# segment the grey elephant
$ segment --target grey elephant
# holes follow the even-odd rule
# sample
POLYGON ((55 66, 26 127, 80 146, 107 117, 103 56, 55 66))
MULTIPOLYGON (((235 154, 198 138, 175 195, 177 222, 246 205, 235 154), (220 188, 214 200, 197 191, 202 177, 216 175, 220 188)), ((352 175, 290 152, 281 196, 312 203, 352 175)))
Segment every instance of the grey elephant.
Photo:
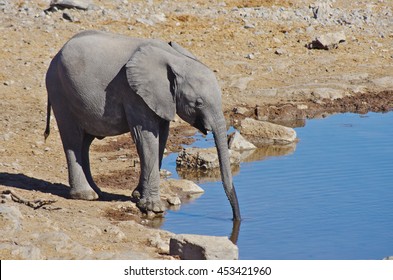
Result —
POLYGON ((231 205, 234 220, 241 220, 237 196, 232 181, 226 134, 226 124, 222 110, 220 89, 213 72, 188 51, 175 43, 167 43, 159 40, 135 38, 97 31, 85 31, 76 35, 68 41, 52 60, 46 75, 46 85, 48 94, 47 123, 45 136, 49 136, 51 106, 56 118, 67 161, 71 197, 76 199, 93 200, 99 198, 100 190, 92 179, 89 163, 89 148, 93 140, 130 132, 135 142, 141 165, 139 184, 132 194, 137 200, 138 207, 147 212, 161 213, 165 210, 160 199, 159 181, 160 177, 159 172, 168 135, 170 122, 177 114, 184 120, 205 134, 209 131, 213 132, 220 163, 220 169, 224 188, 231 205))

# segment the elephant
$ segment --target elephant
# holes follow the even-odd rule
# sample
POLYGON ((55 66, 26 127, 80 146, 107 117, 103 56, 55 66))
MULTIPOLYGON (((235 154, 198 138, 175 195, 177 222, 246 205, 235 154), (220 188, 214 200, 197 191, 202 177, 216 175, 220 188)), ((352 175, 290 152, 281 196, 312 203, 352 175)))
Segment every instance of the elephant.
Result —
POLYGON ((136 199, 138 207, 145 213, 163 213, 165 209, 160 199, 160 170, 165 147, 169 132, 169 126, 176 114, 181 118, 205 134, 212 131, 219 158, 221 175, 224 189, 232 208, 233 220, 241 220, 238 201, 232 178, 228 151, 226 123, 222 109, 221 90, 213 72, 190 52, 175 42, 168 43, 158 39, 137 38, 106 32, 90 30, 75 34, 53 58, 46 74, 46 85, 48 96, 45 138, 50 134, 50 115, 52 109, 56 119, 67 162, 71 199, 92 200, 98 199, 102 193, 94 181, 90 170, 89 155, 89 148, 93 140, 130 132, 135 144, 140 160, 141 171, 138 185, 131 195, 136 199))

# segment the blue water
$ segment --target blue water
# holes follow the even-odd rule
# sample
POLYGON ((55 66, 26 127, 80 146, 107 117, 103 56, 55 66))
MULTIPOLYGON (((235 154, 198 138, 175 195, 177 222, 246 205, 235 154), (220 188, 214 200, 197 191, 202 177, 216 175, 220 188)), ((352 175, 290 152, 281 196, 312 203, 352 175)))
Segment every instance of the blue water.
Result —
MULTIPOLYGON (((300 140, 294 151, 283 156, 272 156, 259 161, 242 163, 238 174, 234 175, 234 183, 236 187, 243 219, 238 239, 239 255, 240 259, 299 259, 303 260, 322 259, 379 259, 393 255, 393 114, 370 113, 366 115, 346 114, 334 115, 324 119, 308 120, 305 127, 295 129, 300 140)), ((205 192, 199 199, 183 205, 178 211, 169 211, 162 228, 177 233, 182 233, 229 236, 232 230, 232 213, 220 181, 200 184, 205 192)), ((165 168, 174 171, 176 154, 165 159, 165 168)), ((212 140, 198 140, 213 145, 212 140)))

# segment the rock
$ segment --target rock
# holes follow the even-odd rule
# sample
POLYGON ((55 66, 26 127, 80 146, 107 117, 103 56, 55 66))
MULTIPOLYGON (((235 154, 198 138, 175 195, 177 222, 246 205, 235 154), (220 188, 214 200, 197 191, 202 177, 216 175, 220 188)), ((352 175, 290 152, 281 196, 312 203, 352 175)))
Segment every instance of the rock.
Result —
POLYGON ((282 49, 283 48, 279 48, 275 50, 275 54, 279 55, 283 55, 287 53, 286 50, 282 49))
POLYGON ((167 178, 171 176, 172 174, 171 172, 165 169, 161 169, 160 172, 160 176, 163 178, 167 178))
MULTIPOLYGON (((217 152, 215 147, 210 148, 188 148, 184 149, 179 153, 177 158, 176 163, 178 167, 183 167, 199 169, 203 169, 205 170, 210 169, 219 168, 219 161, 217 152)), ((231 165, 240 165, 240 155, 238 152, 230 150, 230 161, 231 165)))
POLYGON ((393 260, 393 256, 387 256, 389 257, 386 257, 382 260, 393 260))
POLYGON ((250 53, 246 55, 246 58, 251 60, 255 59, 255 55, 252 53, 250 53))
POLYGON ((5 81, 3 84, 3 85, 8 86, 10 86, 14 84, 16 82, 12 80, 8 81, 5 81))
POLYGON ((181 205, 181 201, 179 197, 177 196, 171 196, 173 197, 169 197, 167 200, 167 202, 171 205, 176 206, 181 205))
POLYGON ((182 202, 189 201, 197 198, 204 193, 204 190, 192 181, 183 179, 168 179, 164 180, 161 180, 160 188, 161 190, 161 198, 167 202, 171 206, 178 206, 182 204, 182 202))
POLYGON ((92 6, 92 1, 90 0, 51 0, 50 5, 50 9, 55 8, 55 7, 58 8, 62 9, 67 8, 74 8, 84 10, 88 10, 90 6, 91 4, 92 6))
POLYGON ((62 17, 63 19, 68 21, 73 22, 75 21, 73 17, 73 16, 68 13, 64 12, 62 15, 62 17))
POLYGON ((320 49, 327 50, 334 49, 338 48, 338 44, 346 41, 346 37, 344 31, 339 31, 341 32, 329 33, 318 36, 315 40, 308 44, 308 48, 311 49, 320 49))
POLYGON ((247 118, 241 121, 240 132, 245 138, 258 147, 268 144, 286 144, 293 143, 296 139, 296 133, 294 129, 280 125, 275 124, 264 121, 260 121, 249 118, 247 118))
POLYGON ((228 137, 228 141, 229 149, 232 150, 240 151, 247 150, 251 150, 256 148, 256 146, 248 141, 237 131, 233 133, 231 133, 228 137))
POLYGON ((154 26, 155 24, 152 20, 140 17, 141 18, 137 18, 136 21, 139 23, 143 24, 147 26, 154 26))
POLYGON ((204 193, 204 190, 192 181, 183 179, 168 179, 162 181, 161 188, 167 188, 174 192, 189 196, 190 195, 200 194, 204 193))
POLYGON ((238 250, 237 246, 232 243, 227 237, 206 236, 200 235, 192 235, 185 234, 181 235, 177 235, 170 239, 170 255, 174 256, 178 256, 184 260, 238 260, 238 250))
POLYGON ((234 113, 242 115, 247 115, 245 114, 249 113, 250 110, 248 108, 244 107, 235 107, 233 110, 234 113))

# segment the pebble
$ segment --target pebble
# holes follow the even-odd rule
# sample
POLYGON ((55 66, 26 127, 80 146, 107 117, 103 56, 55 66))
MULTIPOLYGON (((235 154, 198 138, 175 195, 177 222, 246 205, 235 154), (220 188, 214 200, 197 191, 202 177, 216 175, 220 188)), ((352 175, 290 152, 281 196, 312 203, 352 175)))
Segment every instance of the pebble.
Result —
POLYGON ((249 54, 248 55, 247 53, 246 58, 251 60, 255 59, 255 55, 252 53, 249 54))
POLYGON ((181 201, 179 197, 177 196, 172 196, 174 197, 169 197, 167 200, 167 202, 171 205, 176 206, 181 205, 181 201))
POLYGON ((9 81, 5 81, 3 84, 6 86, 10 86, 14 84, 16 82, 12 80, 9 81))
POLYGON ((275 54, 279 55, 283 55, 286 54, 286 50, 279 48, 275 50, 275 54))

